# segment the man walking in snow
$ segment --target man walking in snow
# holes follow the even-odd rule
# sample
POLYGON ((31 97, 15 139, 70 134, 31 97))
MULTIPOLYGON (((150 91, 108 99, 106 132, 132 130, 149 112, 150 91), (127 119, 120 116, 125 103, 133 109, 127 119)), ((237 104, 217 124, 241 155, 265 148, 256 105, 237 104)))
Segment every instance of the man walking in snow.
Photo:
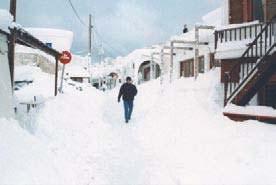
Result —
POLYGON ((128 122, 131 118, 132 113, 133 109, 133 104, 134 98, 137 94, 137 90, 136 86, 132 84, 132 79, 129 77, 126 78, 126 83, 123 84, 120 89, 118 97, 118 102, 120 102, 121 98, 122 96, 123 98, 124 106, 125 116, 125 120, 127 124, 128 122))

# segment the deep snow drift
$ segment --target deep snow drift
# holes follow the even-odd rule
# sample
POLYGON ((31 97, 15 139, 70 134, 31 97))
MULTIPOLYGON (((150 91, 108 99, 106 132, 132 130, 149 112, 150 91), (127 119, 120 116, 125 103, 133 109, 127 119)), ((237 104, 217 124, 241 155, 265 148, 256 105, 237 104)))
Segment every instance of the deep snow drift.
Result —
POLYGON ((111 92, 103 93, 91 88, 87 88, 82 92, 67 88, 64 93, 54 99, 48 100, 37 114, 33 135, 21 129, 15 121, 1 120, 0 129, 0 184, 29 184, 120 185, 158 185, 203 184, 276 184, 276 177, 272 172, 276 170, 276 163, 274 157, 276 153, 276 126, 250 121, 241 124, 233 122, 222 116, 221 95, 222 90, 219 81, 219 70, 217 69, 201 76, 196 82, 192 78, 178 80, 161 88, 158 80, 139 86, 135 106, 133 118, 128 125, 123 122, 122 105, 117 103, 117 89, 111 92))

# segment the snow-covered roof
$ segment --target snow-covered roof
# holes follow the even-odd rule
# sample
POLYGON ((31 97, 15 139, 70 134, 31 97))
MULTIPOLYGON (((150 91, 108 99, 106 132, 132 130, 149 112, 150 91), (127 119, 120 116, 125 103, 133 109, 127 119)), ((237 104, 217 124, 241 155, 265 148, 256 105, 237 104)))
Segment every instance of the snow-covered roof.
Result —
POLYGON ((23 66, 17 66, 15 69, 15 81, 33 81, 36 75, 37 74, 41 72, 41 69, 39 68, 34 67, 26 65, 21 65, 23 66))
POLYGON ((71 49, 72 44, 73 40, 73 32, 71 31, 58 29, 46 28, 25 28, 25 30, 43 42, 52 44, 52 47, 60 52, 65 51, 65 50, 70 51, 71 49))
MULTIPOLYGON (((209 42, 207 43, 212 42, 213 44, 214 40, 214 30, 210 29, 200 29, 199 32, 199 41, 202 42, 209 42)), ((192 29, 192 30, 184 34, 172 36, 170 40, 174 40, 189 41, 195 41, 195 29, 192 29)), ((191 47, 191 44, 185 44, 188 46, 190 45, 191 47)))

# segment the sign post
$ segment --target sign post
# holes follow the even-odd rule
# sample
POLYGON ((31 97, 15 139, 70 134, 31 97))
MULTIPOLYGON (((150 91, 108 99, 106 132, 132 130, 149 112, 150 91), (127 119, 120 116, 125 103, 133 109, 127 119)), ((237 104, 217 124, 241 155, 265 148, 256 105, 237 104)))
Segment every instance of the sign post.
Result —
POLYGON ((62 91, 63 87, 63 82, 65 69, 65 65, 70 63, 72 58, 72 57, 71 53, 67 51, 63 51, 62 54, 59 59, 60 61, 63 65, 62 70, 61 81, 59 91, 60 93, 64 92, 62 91))

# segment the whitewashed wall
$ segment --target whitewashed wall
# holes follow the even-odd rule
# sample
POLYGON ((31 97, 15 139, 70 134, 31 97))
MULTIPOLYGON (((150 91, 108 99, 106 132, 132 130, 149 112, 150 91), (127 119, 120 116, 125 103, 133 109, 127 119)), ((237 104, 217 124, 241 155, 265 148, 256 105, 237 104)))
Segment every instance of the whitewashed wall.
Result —
POLYGON ((13 103, 12 92, 11 83, 9 66, 8 61, 8 55, 7 38, 4 34, 3 36, 0 32, 0 117, 4 117, 9 118, 14 116, 13 109, 13 103))

